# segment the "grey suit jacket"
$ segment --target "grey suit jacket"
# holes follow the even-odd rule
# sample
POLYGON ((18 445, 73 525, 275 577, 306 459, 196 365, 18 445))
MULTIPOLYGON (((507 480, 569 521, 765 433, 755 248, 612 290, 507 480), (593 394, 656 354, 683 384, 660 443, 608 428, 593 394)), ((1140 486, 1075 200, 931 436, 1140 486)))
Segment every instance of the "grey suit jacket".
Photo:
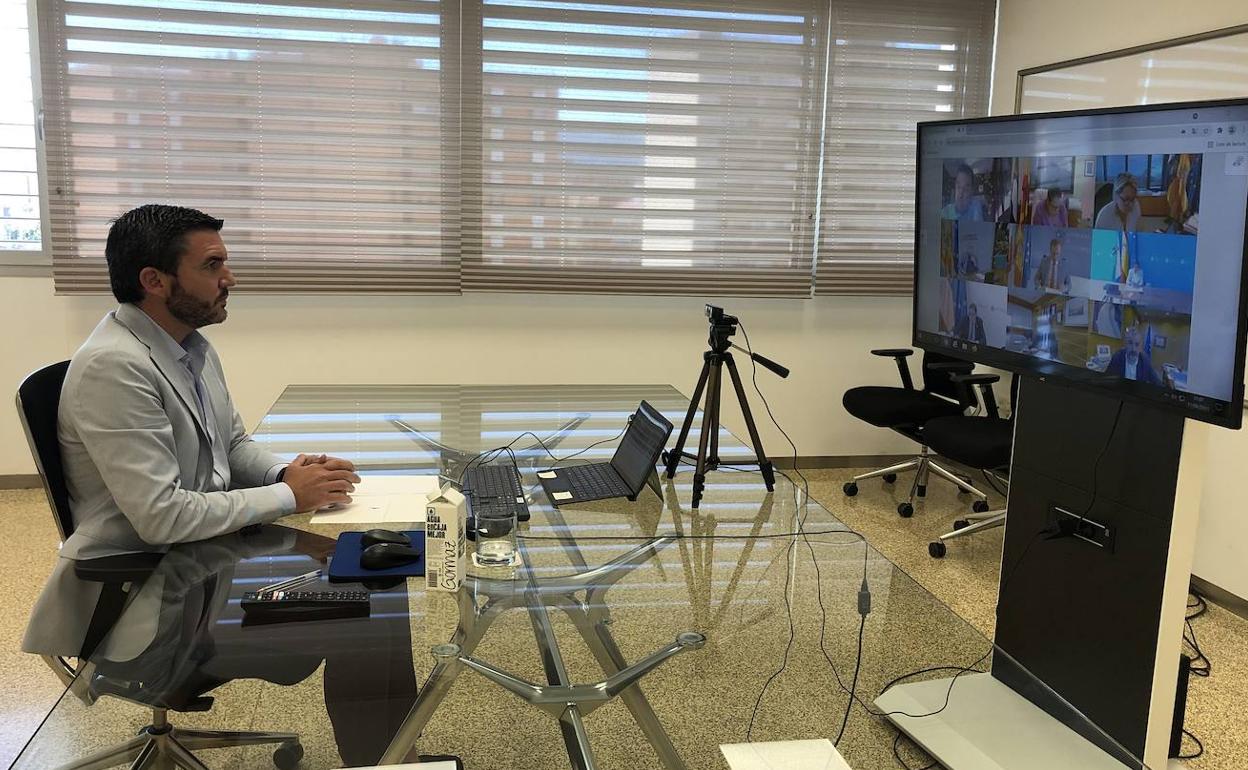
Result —
POLYGON ((230 490, 207 492, 213 478, 213 452, 190 374, 170 349, 168 336, 138 307, 125 303, 104 318, 71 360, 60 399, 58 433, 75 529, 62 546, 59 561, 32 614, 23 649, 45 653, 57 627, 85 624, 99 595, 94 586, 67 594, 74 560, 125 553, 168 550, 170 545, 207 539, 293 513, 292 495, 264 482, 283 461, 255 444, 247 435, 227 390, 219 359, 209 345, 202 374, 203 390, 219 423, 217 435, 228 438, 230 490))
POLYGON ((169 349, 169 337, 138 307, 125 303, 104 318, 71 360, 60 400, 58 433, 75 527, 62 549, 62 556, 77 559, 130 552, 164 550, 171 544, 202 540, 293 513, 292 497, 264 484, 268 474, 284 462, 251 441, 230 398, 217 354, 209 345, 202 375, 203 389, 218 423, 217 435, 228 438, 230 490, 207 492, 213 477, 213 452, 190 375, 169 349))

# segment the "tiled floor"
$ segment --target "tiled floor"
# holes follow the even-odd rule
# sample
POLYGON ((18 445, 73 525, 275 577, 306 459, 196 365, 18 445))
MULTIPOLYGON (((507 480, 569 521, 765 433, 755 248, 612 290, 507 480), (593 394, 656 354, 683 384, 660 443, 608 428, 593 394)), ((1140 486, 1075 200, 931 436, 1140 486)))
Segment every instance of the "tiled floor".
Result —
MULTIPOLYGON (((863 532, 877 549, 985 634, 991 636, 1002 536, 1000 528, 949 544, 949 553, 942 561, 929 558, 926 544, 966 511, 967 499, 957 497, 947 485, 934 483, 912 519, 901 519, 896 513, 897 496, 906 490, 903 482, 895 490, 879 481, 865 482, 856 498, 845 498, 840 487, 854 470, 807 471, 813 497, 851 526, 863 532)), ((7 569, 0 571, 0 767, 9 764, 61 692, 56 679, 41 660, 18 651, 28 611, 51 567, 57 537, 40 490, 0 490, 0 516, 7 539, 20 539, 22 548, 9 548, 7 569)), ((1192 623, 1204 650, 1213 662, 1213 675, 1207 679, 1193 679, 1188 708, 1188 726, 1205 742, 1206 755, 1188 763, 1189 768, 1239 770, 1248 766, 1248 710, 1242 708, 1248 689, 1248 622, 1214 605, 1207 614, 1192 623)))

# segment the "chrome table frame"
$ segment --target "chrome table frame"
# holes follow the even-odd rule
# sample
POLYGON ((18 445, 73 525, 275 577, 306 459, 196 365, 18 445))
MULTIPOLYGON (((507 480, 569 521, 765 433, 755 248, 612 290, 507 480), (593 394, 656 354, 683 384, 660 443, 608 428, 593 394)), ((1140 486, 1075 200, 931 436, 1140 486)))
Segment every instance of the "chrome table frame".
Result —
POLYGON ((674 641, 630 666, 608 629, 611 620, 604 596, 609 588, 676 539, 659 536, 600 566, 563 577, 537 578, 529 567, 523 567, 527 580, 502 580, 469 576, 458 592, 459 624, 450 642, 431 648, 436 662, 414 705, 382 757, 380 765, 403 762, 463 668, 470 668, 558 720, 571 766, 577 770, 594 770, 598 767, 582 717, 619 696, 667 770, 687 769, 639 685, 640 678, 678 653, 703 647, 706 637, 694 631, 681 632, 674 641), (528 611, 547 680, 545 685, 530 683, 471 655, 495 619, 506 611, 520 608, 528 611), (550 605, 564 611, 608 678, 588 685, 571 683, 547 612, 550 605), (483 604, 476 603, 479 596, 487 598, 483 604), (583 591, 584 601, 576 596, 583 591))

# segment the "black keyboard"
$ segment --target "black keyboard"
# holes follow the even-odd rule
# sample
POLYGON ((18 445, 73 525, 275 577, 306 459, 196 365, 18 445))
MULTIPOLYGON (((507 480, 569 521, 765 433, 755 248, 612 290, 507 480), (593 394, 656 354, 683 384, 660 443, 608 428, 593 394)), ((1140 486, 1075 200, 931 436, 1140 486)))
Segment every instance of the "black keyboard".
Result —
POLYGON ((528 521, 530 516, 518 469, 513 465, 486 465, 472 467, 466 472, 461 489, 468 501, 473 516, 479 518, 509 518, 514 510, 518 521, 528 521))
POLYGON ((290 621, 361 617, 367 617, 370 613, 370 594, 366 591, 311 591, 287 590, 282 591, 248 592, 243 595, 241 602, 245 624, 273 623, 290 621))
POLYGON ((566 481, 568 488, 574 490, 577 496, 587 500, 602 499, 632 494, 609 463, 599 463, 595 464, 570 466, 558 472, 566 481))

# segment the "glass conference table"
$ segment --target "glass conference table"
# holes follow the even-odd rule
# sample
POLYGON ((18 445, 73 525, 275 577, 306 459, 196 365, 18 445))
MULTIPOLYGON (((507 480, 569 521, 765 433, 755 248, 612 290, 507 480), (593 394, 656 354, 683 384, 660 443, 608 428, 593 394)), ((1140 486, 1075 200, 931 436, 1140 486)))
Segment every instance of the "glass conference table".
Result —
MULTIPOLYGON (((893 727, 854 705, 843 728, 851 687, 867 705, 891 679, 920 668, 981 662, 991 643, 782 476, 769 494, 756 471, 725 469, 710 473, 701 507, 690 510, 692 466, 661 482, 662 500, 647 488, 635 503, 621 499, 554 508, 537 482, 536 472, 556 464, 547 450, 570 463, 608 459, 628 417, 645 398, 679 427, 689 402, 671 386, 290 386, 263 420, 254 438, 282 457, 318 451, 349 458, 365 473, 412 472, 456 476, 483 450, 510 444, 528 491, 531 521, 520 525, 521 567, 472 571, 459 593, 426 592, 421 578, 372 586, 370 617, 245 626, 239 603, 243 592, 321 567, 343 526, 312 526, 306 513, 254 531, 175 547, 138 583, 124 612, 17 759, 18 768, 59 767, 125 741, 151 722, 153 701, 202 709, 168 714, 178 730, 276 731, 298 735, 303 751, 300 768, 337 768, 442 754, 461 757, 466 768, 727 768, 722 743, 842 737, 838 748, 853 768, 895 768, 893 727), (864 622, 857 609, 864 577, 872 599, 864 622), (791 535, 804 518, 804 537, 791 535)), ((216 768, 271 767, 273 744, 194 751, 203 764, 216 768)), ((749 455, 747 446, 723 430, 719 450, 726 463, 749 455)), ((699 418, 688 443, 697 447, 699 418)))

